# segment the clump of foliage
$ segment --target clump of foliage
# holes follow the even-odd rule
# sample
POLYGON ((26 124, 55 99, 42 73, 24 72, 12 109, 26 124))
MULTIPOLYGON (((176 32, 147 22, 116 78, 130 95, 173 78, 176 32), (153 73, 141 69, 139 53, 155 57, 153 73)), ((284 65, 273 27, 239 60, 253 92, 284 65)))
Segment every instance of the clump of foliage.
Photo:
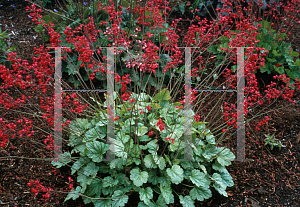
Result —
POLYGON ((168 91, 164 89, 152 98, 144 93, 138 94, 132 93, 129 99, 120 104, 116 104, 115 135, 114 147, 115 151, 115 160, 108 162, 103 161, 108 148, 106 144, 107 120, 110 115, 110 110, 107 106, 107 100, 103 105, 98 102, 100 109, 92 119, 77 119, 72 121, 69 145, 73 147, 72 151, 60 155, 60 159, 51 163, 58 168, 74 161, 71 174, 77 173, 77 181, 79 185, 71 191, 66 199, 77 199, 82 193, 85 204, 93 202, 95 206, 123 206, 127 203, 129 194, 134 191, 139 193, 140 201, 139 206, 166 206, 166 204, 174 203, 174 196, 179 196, 180 202, 183 206, 194 206, 194 200, 204 201, 212 196, 211 187, 227 198, 226 188, 234 185, 230 175, 226 169, 235 157, 231 150, 221 147, 217 147, 214 136, 203 122, 192 122, 192 128, 187 130, 192 132, 192 141, 190 145, 192 152, 191 157, 196 161, 180 161, 176 159, 184 159, 184 121, 183 110, 179 108, 182 104, 178 102, 173 104, 169 103, 171 97, 168 91), (189 195, 184 196, 174 190, 174 186, 182 185, 191 187, 189 195), (75 161, 71 154, 75 154, 80 157, 75 161), (110 198, 119 197, 116 199, 96 199, 101 197, 110 198), (155 193, 158 197, 157 201, 153 201, 155 193))
POLYGON ((273 135, 266 134, 268 135, 265 135, 266 137, 264 141, 265 141, 265 145, 264 143, 265 147, 266 145, 270 145, 271 150, 273 150, 274 147, 278 147, 280 151, 281 149, 281 147, 286 147, 286 146, 282 144, 280 140, 279 140, 274 137, 274 133, 273 135))
MULTIPOLYGON (((291 79, 291 83, 294 83, 295 80, 300 77, 300 60, 296 59, 294 62, 294 58, 299 56, 299 53, 292 50, 291 43, 284 42, 284 40, 287 35, 284 33, 278 33, 273 29, 271 27, 271 23, 265 20, 260 22, 254 22, 254 25, 257 29, 256 44, 255 46, 259 49, 253 52, 259 55, 266 53, 266 55, 264 58, 264 63, 261 63, 259 70, 262 73, 266 73, 276 75, 276 74, 281 75, 285 74, 287 76, 291 79)), ((215 64, 218 66, 223 63, 225 56, 224 50, 228 50, 230 46, 230 42, 236 39, 239 34, 240 36, 240 31, 234 29, 231 33, 231 37, 225 36, 220 37, 220 44, 215 45, 209 48, 208 51, 213 53, 213 54, 217 55, 218 62, 215 64)), ((236 64, 231 65, 231 69, 235 72, 237 67, 236 64)), ((250 45, 246 45, 245 47, 250 47, 250 45)))

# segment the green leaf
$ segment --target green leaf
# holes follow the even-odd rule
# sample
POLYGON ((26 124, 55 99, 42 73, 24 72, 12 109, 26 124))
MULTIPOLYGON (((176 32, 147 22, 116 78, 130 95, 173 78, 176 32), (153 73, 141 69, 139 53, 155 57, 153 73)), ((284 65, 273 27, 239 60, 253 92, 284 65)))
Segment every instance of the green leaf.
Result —
POLYGON ((106 146, 105 144, 98 141, 94 141, 86 144, 87 150, 88 150, 86 154, 89 158, 91 158, 93 162, 95 162, 100 163, 103 158, 103 154, 107 153, 106 152, 106 146))
POLYGON ((73 175, 76 171, 80 169, 85 165, 90 162, 90 159, 86 157, 80 157, 80 159, 78 160, 73 164, 71 174, 73 175))
POLYGON ((164 89, 155 95, 153 98, 154 101, 167 101, 171 99, 171 97, 169 91, 168 92, 167 88, 164 89))
POLYGON ((178 165, 173 165, 171 169, 169 168, 167 168, 167 173, 168 175, 171 179, 172 183, 178 184, 182 182, 184 178, 183 177, 183 169, 178 165))
POLYGON ((277 57, 281 56, 281 54, 279 54, 276 50, 272 50, 272 54, 277 57))
POLYGON ((229 187, 231 187, 235 184, 234 183, 230 174, 228 173, 220 173, 221 176, 224 184, 229 187))
POLYGON ((128 201, 129 197, 127 195, 125 196, 123 192, 121 190, 117 190, 117 192, 116 190, 112 196, 112 198, 117 197, 122 197, 120 198, 112 199, 112 206, 118 207, 122 207, 125 206, 125 205, 128 201))
POLYGON ((222 175, 217 173, 214 173, 212 177, 213 180, 215 180, 215 182, 213 186, 220 194, 226 197, 228 197, 227 192, 225 191, 227 186, 233 186, 233 182, 230 175, 228 173, 227 175, 223 174, 222 175))
POLYGON ((94 196, 95 194, 98 198, 101 194, 101 190, 102 188, 101 181, 95 180, 93 180, 91 184, 87 187, 86 195, 90 197, 96 197, 94 196))
POLYGON ((91 184, 93 180, 93 178, 90 178, 83 174, 79 174, 81 175, 78 175, 77 179, 77 183, 78 181, 82 187, 81 191, 85 190, 87 186, 91 184))
POLYGON ((44 15, 42 19, 44 20, 44 23, 49 24, 49 22, 55 23, 54 19, 50 16, 49 15, 45 15, 45 17, 44 15))
POLYGON ((194 201, 195 200, 204 201, 204 199, 210 199, 208 198, 212 197, 212 193, 210 189, 205 187, 203 187, 199 186, 201 187, 197 187, 193 188, 190 192, 190 195, 194 201))
POLYGON ((185 3, 183 2, 181 2, 178 6, 181 13, 183 15, 185 11, 185 3))
POLYGON ((215 143, 215 139, 214 135, 210 134, 208 134, 207 136, 206 134, 206 139, 209 145, 210 144, 217 144, 215 143))
POLYGON ((157 183, 159 183, 163 186, 170 186, 171 184, 171 180, 168 176, 166 177, 159 177, 158 180, 159 182, 157 183))
POLYGON ((78 144, 80 145, 76 145, 72 151, 71 152, 71 153, 75 152, 78 153, 79 152, 81 156, 85 156, 87 151, 85 144, 78 144))
POLYGON ((153 155, 149 154, 145 156, 144 161, 146 167, 149 168, 156 168, 157 166, 154 162, 153 155))
POLYGON ((290 70, 286 69, 285 70, 285 71, 288 77, 294 80, 296 79, 296 78, 290 70))
POLYGON ((231 164, 231 160, 232 162, 235 158, 235 155, 227 148, 226 148, 220 152, 217 159, 218 163, 222 165, 223 166, 227 166, 231 164))
POLYGON ((191 161, 181 161, 180 163, 183 168, 186 169, 194 167, 193 166, 193 165, 191 161))
POLYGON ((156 206, 161 207, 168 207, 166 204, 165 200, 161 194, 158 196, 158 198, 156 202, 156 206))
MULTIPOLYGON (((151 109, 152 107, 155 111, 156 110, 160 108, 162 107, 158 104, 156 103, 151 103, 150 107, 151 105, 151 109)), ((151 121, 150 118, 149 121, 151 121)), ((149 117, 151 114, 148 116, 149 117)))
POLYGON ((40 24, 35 27, 34 28, 35 32, 37 32, 38 33, 43 31, 43 28, 41 24, 40 24))
POLYGON ((212 166, 213 169, 220 172, 227 173, 228 173, 228 172, 225 166, 223 166, 216 161, 215 162, 212 166))
POLYGON ((204 173, 199 170, 193 169, 190 178, 191 180, 197 187, 202 186, 205 188, 209 188, 210 182, 206 177, 204 173))
POLYGON ((169 157, 167 156, 169 155, 164 154, 165 157, 167 162, 171 165, 172 165, 172 164, 169 157))
POLYGON ((86 131, 88 129, 89 121, 90 120, 79 118, 77 118, 77 119, 71 122, 71 124, 70 124, 72 129, 78 131, 86 131))
POLYGON ((164 186, 164 188, 161 184, 160 186, 161 194, 163 197, 166 203, 167 204, 174 203, 174 195, 172 194, 172 190, 170 186, 164 186))
MULTIPOLYGON (((263 73, 267 72, 269 70, 266 64, 264 65, 266 66, 260 66, 260 72, 263 73)), ((275 68, 275 70, 276 70, 276 69, 275 68)), ((277 70, 278 70, 278 69, 277 68, 277 70)))
POLYGON ((100 138, 102 139, 106 137, 107 129, 106 131, 106 126, 96 126, 96 127, 89 130, 88 130, 83 138, 83 142, 88 142, 95 141, 95 140, 100 138))
POLYGON ((114 181, 114 179, 112 177, 109 176, 105 177, 102 181, 102 183, 104 188, 111 187, 115 186, 115 182, 118 182, 118 180, 114 181))
POLYGON ((283 66, 279 67, 276 67, 274 64, 273 67, 277 73, 282 74, 284 74, 284 67, 283 66))
POLYGON ((137 136, 141 136, 146 134, 148 132, 148 128, 144 126, 140 126, 137 131, 137 136))
POLYGON ((76 200, 79 196, 78 194, 81 190, 81 186, 77 186, 75 191, 74 188, 70 191, 68 195, 65 199, 64 202, 70 199, 76 200))
POLYGON ((115 155, 117 156, 123 159, 123 160, 126 159, 127 159, 127 155, 128 155, 124 145, 120 140, 116 140, 114 141, 115 155))
POLYGON ((294 57, 299 57, 299 53, 298 53, 294 51, 293 50, 291 55, 294 57))
POLYGON ((234 73, 235 71, 236 73, 237 65, 233 65, 232 67, 231 65, 231 69, 234 73))
POLYGON ((220 173, 222 174, 214 173, 212 177, 213 180, 215 180, 214 187, 220 194, 225 196, 226 197, 227 197, 226 188, 228 186, 230 187, 234 185, 234 184, 230 175, 226 173, 220 173))
POLYGON ((159 147, 157 143, 157 139, 155 139, 147 143, 147 145, 149 153, 154 154, 157 152, 155 151, 159 149, 159 147))
POLYGON ((153 158, 155 163, 159 166, 160 170, 163 170, 166 166, 166 162, 164 158, 163 157, 159 157, 156 153, 153 158))
POLYGON ((84 167, 84 171, 83 174, 87 176, 94 177, 92 178, 96 177, 98 170, 99 172, 99 168, 98 165, 97 167, 95 163, 91 162, 89 163, 84 167))
POLYGON ((149 187, 145 188, 147 189, 141 188, 139 192, 139 196, 142 201, 144 201, 145 204, 149 205, 151 201, 149 200, 153 198, 153 192, 151 188, 149 187))
POLYGON ((202 155, 202 156, 210 162, 211 160, 212 162, 213 157, 217 155, 220 151, 220 148, 215 147, 217 146, 211 145, 207 147, 207 148, 202 155))
MULTIPOLYGON (((144 135, 140 137, 139 141, 143 142, 146 141, 146 142, 151 140, 151 139, 148 135, 144 135)), ((145 150, 146 149, 149 147, 145 146, 145 150)))
POLYGON ((52 161, 51 164, 57 168, 59 168, 69 163, 70 161, 71 163, 71 156, 70 152, 65 152, 65 153, 58 155, 58 160, 56 162, 52 161))
POLYGON ((226 190, 225 192, 226 188, 225 188, 220 185, 216 183, 212 186, 220 193, 220 194, 226 197, 228 197, 226 190))
POLYGON ((117 159, 113 159, 115 160, 110 161, 109 166, 110 164, 110 169, 116 169, 114 168, 118 169, 122 169, 123 167, 123 160, 117 159))
POLYGON ((298 58, 295 63, 296 63, 297 66, 300 66, 300 60, 298 58))
POLYGON ((152 171, 148 172, 149 178, 148 176, 148 181, 154 185, 157 185, 159 182, 159 178, 156 173, 156 170, 150 170, 152 171))
POLYGON ((179 197, 180 199, 180 203, 181 203, 183 207, 195 207, 194 202, 194 200, 189 196, 185 196, 184 198, 181 194, 179 197))
POLYGON ((164 108, 167 108, 168 110, 169 106, 169 101, 163 100, 159 102, 159 105, 162 106, 160 107, 164 109, 160 110, 161 115, 165 116, 163 115, 165 115, 167 110, 164 108))
POLYGON ((93 200, 94 206, 95 207, 111 207, 112 205, 112 200, 110 199, 103 199, 99 200, 93 200))
POLYGON ((145 171, 140 172, 140 170, 136 168, 130 171, 130 178, 137 187, 139 187, 143 185, 143 183, 147 183, 148 177, 148 173, 145 171))

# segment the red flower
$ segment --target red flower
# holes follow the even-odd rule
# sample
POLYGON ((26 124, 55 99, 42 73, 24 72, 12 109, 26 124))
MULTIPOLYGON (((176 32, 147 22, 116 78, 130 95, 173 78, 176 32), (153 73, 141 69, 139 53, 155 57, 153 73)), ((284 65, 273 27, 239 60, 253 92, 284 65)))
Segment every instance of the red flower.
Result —
POLYGON ((174 140, 176 139, 172 138, 171 140, 173 145, 174 144, 174 140))
POLYGON ((200 115, 194 115, 194 120, 195 118, 196 122, 199 122, 200 120, 200 115))
POLYGON ((160 119, 162 118, 160 118, 157 123, 157 127, 158 126, 161 124, 163 124, 162 120, 160 119))
POLYGON ((148 134, 149 137, 153 135, 154 131, 150 131, 148 134))
POLYGON ((161 119, 162 118, 160 118, 157 123, 157 126, 159 126, 159 130, 162 131, 163 131, 163 130, 165 126, 161 119))
POLYGON ((146 107, 148 110, 149 112, 151 110, 151 106, 150 105, 146 107))

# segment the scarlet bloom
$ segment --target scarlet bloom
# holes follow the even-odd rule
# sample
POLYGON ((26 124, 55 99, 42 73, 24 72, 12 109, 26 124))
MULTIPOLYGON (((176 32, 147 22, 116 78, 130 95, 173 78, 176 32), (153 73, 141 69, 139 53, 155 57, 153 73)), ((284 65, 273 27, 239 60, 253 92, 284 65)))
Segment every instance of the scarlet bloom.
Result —
POLYGON ((172 138, 171 140, 173 145, 174 144, 174 140, 176 139, 172 138))
POLYGON ((149 112, 151 110, 151 106, 150 105, 146 107, 148 110, 149 112))
POLYGON ((159 126, 159 130, 162 131, 163 131, 163 130, 165 126, 161 119, 162 118, 160 118, 157 123, 157 126, 159 126))
POLYGON ((167 142, 170 138, 171 137, 166 137, 165 139, 167 142))
POLYGON ((116 77, 113 78, 116 79, 116 83, 120 82, 121 78, 118 74, 116 77))
POLYGON ((157 123, 157 127, 158 126, 161 124, 163 124, 162 120, 160 119, 162 118, 160 118, 157 123))
POLYGON ((200 120, 200 115, 194 115, 194 120, 195 118, 196 122, 199 122, 200 120))
POLYGON ((162 124, 160 125, 159 126, 159 130, 162 131, 163 131, 165 126, 166 125, 162 124))
POLYGON ((153 135, 154 132, 152 131, 151 130, 148 134, 149 137, 153 135))

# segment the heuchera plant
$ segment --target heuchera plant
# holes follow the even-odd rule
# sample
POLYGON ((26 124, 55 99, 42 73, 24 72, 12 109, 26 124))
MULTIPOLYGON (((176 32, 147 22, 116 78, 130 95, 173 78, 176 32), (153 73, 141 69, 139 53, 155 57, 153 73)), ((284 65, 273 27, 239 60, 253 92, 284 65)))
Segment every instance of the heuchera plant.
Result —
POLYGON ((122 103, 116 105, 115 132, 114 146, 115 150, 115 160, 107 162, 103 161, 107 150, 106 142, 107 120, 110 115, 106 101, 102 104, 98 103, 102 108, 94 119, 77 119, 72 121, 69 145, 75 149, 60 155, 60 159, 51 163, 58 168, 72 162, 72 174, 77 173, 78 186, 70 192, 66 199, 77 199, 81 194, 85 204, 93 202, 95 206, 124 206, 128 201, 128 196, 135 191, 139 193, 140 202, 138 206, 166 206, 166 204, 174 203, 174 196, 178 196, 183 207, 194 206, 194 200, 202 201, 212 197, 211 186, 221 194, 227 197, 226 188, 234 185, 232 178, 226 168, 236 156, 229 150, 217 146, 213 135, 203 122, 193 122, 191 129, 184 129, 184 118, 182 109, 182 104, 178 102, 173 104, 168 101, 172 98, 165 88, 152 98, 144 93, 139 94, 131 93, 130 98, 122 103), (192 141, 190 146, 192 150, 192 158, 196 161, 180 161, 176 159, 184 159, 184 131, 192 131, 192 141), (190 187, 189 195, 181 195, 180 191, 175 190, 173 186, 182 184, 190 187), (76 153, 79 158, 75 159, 70 155, 76 153), (158 196, 157 201, 152 200, 158 196))

